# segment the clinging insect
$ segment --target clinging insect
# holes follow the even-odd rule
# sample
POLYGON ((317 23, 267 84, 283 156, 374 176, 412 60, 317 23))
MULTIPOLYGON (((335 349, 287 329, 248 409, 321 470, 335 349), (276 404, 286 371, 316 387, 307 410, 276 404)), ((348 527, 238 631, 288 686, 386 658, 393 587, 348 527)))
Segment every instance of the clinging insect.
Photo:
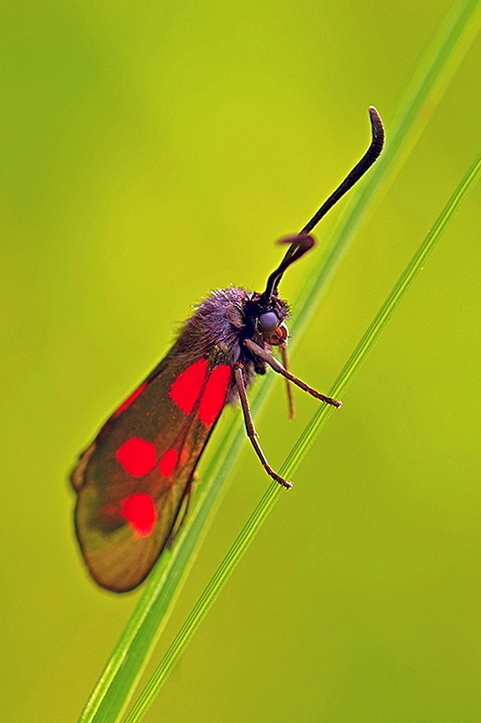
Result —
POLYGON ((214 291, 200 304, 184 325, 171 350, 134 392, 116 409, 81 456, 71 475, 71 483, 76 493, 75 528, 80 547, 91 575, 99 585, 116 592, 132 590, 143 581, 183 520, 197 465, 225 404, 239 400, 247 433, 255 452, 268 475, 286 488, 293 486, 271 467, 259 443, 250 411, 247 392, 256 375, 262 375, 270 368, 320 401, 338 407, 342 403, 317 391, 290 372, 287 367, 287 329, 288 305, 278 294, 279 283, 287 269, 306 254, 315 244, 311 231, 335 203, 364 175, 380 154, 384 143, 384 129, 379 113, 372 106, 369 110, 373 138, 368 150, 344 180, 297 235, 281 240, 289 246, 281 262, 268 278, 265 290, 260 293, 234 286, 214 291), (272 354, 272 347, 279 347, 282 364, 272 354))

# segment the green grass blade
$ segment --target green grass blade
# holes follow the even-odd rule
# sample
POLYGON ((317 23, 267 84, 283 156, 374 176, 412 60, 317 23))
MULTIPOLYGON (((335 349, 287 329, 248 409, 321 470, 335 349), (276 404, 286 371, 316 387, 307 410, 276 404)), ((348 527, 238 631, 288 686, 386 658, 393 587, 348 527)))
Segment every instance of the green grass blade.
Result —
MULTIPOLYGON (((272 483, 261 500, 199 599, 126 719, 126 723, 138 723, 150 706, 175 664, 257 533, 276 502, 284 490, 279 484, 272 483)), ((398 305, 408 290, 460 205, 481 174, 481 153, 459 185, 443 210, 432 229, 428 234, 364 335, 330 391, 333 396, 340 395, 345 389, 373 346, 398 305)), ((281 467, 280 474, 287 476, 293 475, 333 408, 324 404, 313 417, 281 467)))
MULTIPOLYGON (((244 439, 240 413, 228 427, 210 464, 204 475, 205 483, 200 497, 196 502, 191 515, 172 551, 165 551, 150 577, 144 592, 113 652, 80 718, 80 723, 113 723, 120 720, 134 688, 165 625, 170 611, 197 551, 220 498, 224 483, 244 439)), ((323 266, 315 268, 294 308, 295 319, 291 327, 299 339, 301 328, 306 325, 320 297, 373 197, 388 173, 399 166, 428 120, 427 107, 432 111, 472 40, 480 22, 479 0, 462 0, 448 17, 427 52, 401 105, 397 123, 389 136, 387 148, 363 185, 335 235, 323 260, 323 266)), ((258 412, 268 395, 274 381, 271 374, 253 393, 251 403, 253 411, 258 412)), ((280 492, 277 485, 271 485, 257 509, 261 523, 280 492)), ((289 467, 282 466, 281 473, 289 475, 289 467)))

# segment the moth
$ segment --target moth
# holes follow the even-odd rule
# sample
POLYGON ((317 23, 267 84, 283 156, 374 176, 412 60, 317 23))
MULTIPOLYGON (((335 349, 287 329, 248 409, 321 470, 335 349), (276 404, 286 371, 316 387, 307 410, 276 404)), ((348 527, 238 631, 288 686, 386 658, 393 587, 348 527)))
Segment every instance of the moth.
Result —
POLYGON ((293 384, 325 403, 338 407, 342 403, 317 391, 289 371, 286 353, 288 305, 278 294, 279 284, 286 270, 310 250, 315 242, 310 233, 324 215, 364 174, 380 155, 384 142, 384 129, 379 113, 372 106, 369 110, 372 136, 368 150, 344 180, 297 235, 281 240, 289 246, 281 262, 268 278, 265 290, 259 294, 235 286, 214 291, 200 304, 184 325, 171 350, 134 392, 113 412, 90 445, 81 455, 71 475, 71 483, 76 494, 75 527, 79 544, 90 574, 99 585, 116 592, 130 591, 143 581, 183 520, 197 465, 225 405, 240 400, 247 433, 255 452, 268 475, 287 489, 293 485, 275 472, 268 462, 259 443, 250 411, 247 392, 256 375, 263 375, 269 367, 293 384), (279 348, 283 364, 272 355, 273 346, 279 348))

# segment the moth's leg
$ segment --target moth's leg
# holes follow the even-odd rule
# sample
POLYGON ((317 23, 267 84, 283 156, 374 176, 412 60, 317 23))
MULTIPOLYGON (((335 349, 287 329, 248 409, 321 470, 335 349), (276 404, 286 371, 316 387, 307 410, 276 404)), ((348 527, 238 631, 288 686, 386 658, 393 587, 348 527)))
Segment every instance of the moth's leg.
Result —
POLYGON ((271 353, 258 345, 250 339, 245 339, 244 343, 250 351, 268 364, 276 371, 305 391, 324 402, 332 405, 336 407, 342 407, 342 402, 339 401, 326 396, 317 391, 308 385, 285 368, 283 366, 279 361, 275 359, 271 353))
POLYGON ((280 476, 272 469, 267 460, 257 439, 257 435, 251 414, 244 382, 242 367, 239 365, 234 367, 234 373, 236 385, 242 408, 246 430, 247 434, 258 457, 269 476, 283 486, 288 489, 292 487, 291 483, 280 476))
POLYGON ((166 548, 170 548, 174 543, 176 538, 187 518, 190 507, 191 497, 192 499, 193 483, 195 480, 195 473, 193 473, 185 489, 179 509, 173 526, 165 545, 166 548))
MULTIPOLYGON (((291 420, 295 418, 295 410, 294 401, 293 397, 291 384, 288 377, 285 377, 287 397, 288 409, 288 418, 291 420)), ((286 371, 289 371, 288 355, 287 350, 287 343, 285 342, 279 346, 283 365, 286 371)))
POLYGON ((194 483, 197 485, 202 484, 202 480, 198 474, 197 471, 194 471, 192 475, 192 483, 194 483))

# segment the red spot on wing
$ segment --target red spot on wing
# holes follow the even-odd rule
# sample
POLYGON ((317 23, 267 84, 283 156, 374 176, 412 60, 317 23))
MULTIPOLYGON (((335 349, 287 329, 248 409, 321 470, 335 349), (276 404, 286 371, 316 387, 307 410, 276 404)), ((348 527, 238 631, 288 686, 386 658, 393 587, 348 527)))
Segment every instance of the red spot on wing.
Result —
POLYGON ((154 443, 133 436, 120 446, 116 452, 116 458, 128 473, 134 477, 142 477, 150 472, 156 464, 156 449, 154 443))
POLYGON ((226 398, 231 378, 231 369, 230 365, 219 365, 213 369, 209 377, 201 399, 198 414, 200 421, 207 427, 212 425, 219 415, 225 403, 226 398))
POLYGON ((207 359, 203 358, 193 363, 182 372, 178 376, 171 385, 169 395, 176 405, 186 414, 190 414, 200 394, 206 376, 208 365, 207 359))
POLYGON ((145 381, 122 403, 114 413, 113 416, 116 417, 118 416, 133 403, 138 396, 143 392, 149 382, 145 381))
POLYGON ((177 465, 179 457, 179 452, 175 449, 171 448, 164 453, 160 459, 158 467, 161 475, 165 477, 170 477, 174 471, 177 465))
POLYGON ((126 498, 121 501, 121 514, 127 521, 133 530, 135 539, 151 535, 157 519, 157 512, 152 497, 144 493, 136 493, 126 498))

